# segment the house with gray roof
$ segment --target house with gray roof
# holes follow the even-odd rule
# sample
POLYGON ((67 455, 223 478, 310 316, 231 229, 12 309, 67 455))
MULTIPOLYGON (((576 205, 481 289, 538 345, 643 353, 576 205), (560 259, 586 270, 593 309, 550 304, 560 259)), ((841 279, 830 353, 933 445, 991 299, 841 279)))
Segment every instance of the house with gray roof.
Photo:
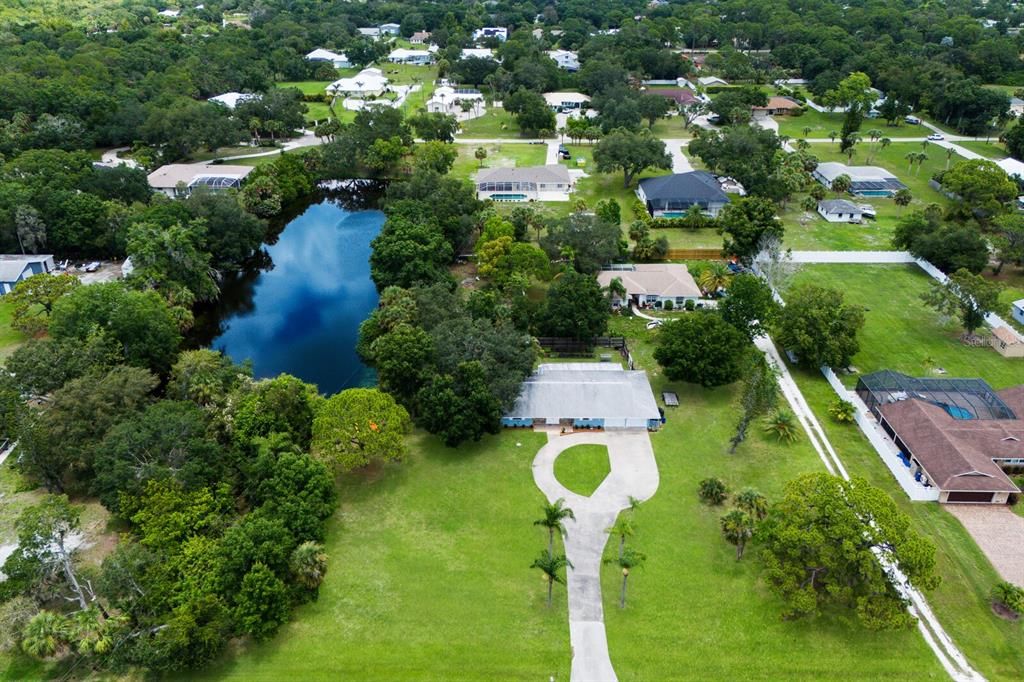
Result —
POLYGON ((21 281, 34 275, 53 271, 55 267, 53 255, 0 255, 0 295, 8 293, 21 281))
POLYGON ((568 201, 574 184, 567 168, 562 165, 555 164, 546 166, 497 168, 481 170, 476 176, 477 198, 503 202, 544 201, 568 201))
POLYGON ((542 364, 523 384, 521 393, 513 407, 501 420, 505 427, 525 427, 542 426, 572 428, 636 429, 656 430, 660 425, 660 412, 645 371, 624 370, 619 364, 605 363, 560 363, 542 364))
POLYGON ((644 179, 639 182, 636 194, 646 207, 651 217, 680 218, 693 206, 696 206, 707 215, 714 217, 731 201, 715 177, 706 171, 691 171, 691 172, 668 175, 644 179))
POLYGON ((838 176, 847 175, 851 181, 851 195, 867 197, 890 197, 906 186, 890 172, 884 168, 872 166, 850 166, 837 162, 824 162, 819 164, 813 172, 812 177, 827 188, 831 188, 833 182, 838 176))
POLYGON ((863 210, 856 204, 850 201, 843 199, 835 200, 823 200, 818 202, 817 207, 817 211, 823 218, 829 222, 838 223, 858 223, 862 222, 863 216, 863 210))

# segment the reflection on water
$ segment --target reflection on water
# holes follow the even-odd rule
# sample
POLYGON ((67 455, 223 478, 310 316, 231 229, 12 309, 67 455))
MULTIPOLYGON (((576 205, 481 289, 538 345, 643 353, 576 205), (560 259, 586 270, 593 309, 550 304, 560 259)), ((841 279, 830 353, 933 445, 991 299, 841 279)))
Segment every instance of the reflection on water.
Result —
POLYGON ((363 365, 355 351, 359 325, 377 305, 378 295, 369 273, 370 242, 378 234, 385 217, 377 210, 347 210, 338 203, 327 200, 309 206, 303 213, 289 222, 273 244, 266 247, 269 261, 222 282, 222 295, 217 306, 201 316, 194 340, 224 352, 237 362, 251 360, 255 377, 269 377, 285 372, 317 385, 321 392, 329 394, 349 387, 371 385, 376 381, 373 370, 363 365))

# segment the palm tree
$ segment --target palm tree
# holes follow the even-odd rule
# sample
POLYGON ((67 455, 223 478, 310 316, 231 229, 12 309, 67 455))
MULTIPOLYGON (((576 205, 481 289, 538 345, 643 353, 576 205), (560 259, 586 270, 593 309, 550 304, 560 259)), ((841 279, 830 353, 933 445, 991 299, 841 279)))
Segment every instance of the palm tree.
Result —
POLYGON ((573 568, 572 563, 563 555, 553 555, 550 551, 542 552, 538 558, 534 560, 530 567, 540 569, 547 584, 547 607, 550 608, 552 603, 553 584, 558 583, 565 584, 565 579, 561 576, 560 571, 566 567, 573 568))
POLYGON ((255 145, 258 146, 260 142, 259 130, 261 126, 261 122, 259 118, 255 117, 251 117, 248 122, 248 126, 255 145))
POLYGON ((758 521, 763 520, 767 514, 768 508, 767 498, 757 491, 750 488, 746 488, 736 496, 735 501, 736 506, 758 521))
POLYGON ((480 169, 483 167, 483 162, 487 157, 488 154, 486 149, 482 147, 478 147, 474 153, 475 158, 478 160, 480 169))
POLYGON ((802 130, 804 139, 808 137, 810 132, 812 132, 812 128, 808 126, 805 126, 802 130))
POLYGON ((909 189, 905 188, 900 188, 894 195, 894 203, 901 209, 911 203, 913 197, 909 189))
POLYGON ((728 491, 727 487, 723 481, 713 477, 702 480, 699 484, 698 493, 701 499, 706 502, 713 505, 719 505, 723 503, 728 495, 728 491))
POLYGON ((625 542, 627 537, 633 537, 635 534, 635 526, 630 518, 620 514, 617 518, 615 524, 606 530, 607 534, 619 536, 619 548, 618 555, 621 560, 625 547, 625 542))
POLYGON ((905 155, 905 160, 908 160, 908 174, 912 169, 917 160, 917 152, 910 152, 905 155))
POLYGON ((873 143, 877 142, 883 135, 883 131, 876 129, 872 129, 867 131, 868 139, 873 143))
POLYGON ((566 127, 562 125, 557 131, 560 137, 560 143, 563 143, 564 141, 565 136, 568 132, 566 127))
POLYGON ((610 299, 624 301, 627 296, 627 291, 620 277, 614 277, 609 283, 607 290, 610 299))
POLYGON ((732 278, 732 274, 723 262, 713 261, 699 274, 698 283, 707 295, 712 296, 716 294, 719 290, 727 287, 732 278))
POLYGON ((955 151, 951 146, 946 149, 946 163, 945 167, 948 171, 951 159, 955 152, 955 151))
POLYGON ((795 143, 795 147, 800 151, 806 151, 811 147, 811 143, 809 143, 807 139, 800 138, 795 143))
POLYGON ((828 135, 832 143, 834 144, 836 140, 840 133, 834 130, 833 130, 828 133, 828 135))
POLYGON ((880 147, 883 150, 892 144, 892 139, 884 137, 879 141, 880 147))
POLYGON ((606 559, 605 563, 618 565, 621 569, 623 578, 620 595, 620 608, 624 608, 626 601, 626 591, 627 583, 630 572, 633 568, 642 567, 647 557, 642 553, 630 548, 626 548, 622 554, 616 559, 606 559))
POLYGON ((310 540, 299 545, 292 553, 290 560, 290 570, 298 583, 311 590, 316 590, 323 581, 327 567, 327 556, 322 545, 310 540))
POLYGON ((766 433, 773 434, 781 442, 791 443, 799 440, 799 425, 795 415, 790 411, 782 409, 778 411, 768 419, 764 429, 766 433))
POLYGON ((66 646, 66 639, 68 632, 68 623, 65 617, 53 612, 44 610, 36 614, 26 625, 22 635, 22 647, 25 652, 37 658, 47 658, 53 656, 66 646))
POLYGON ((533 525, 547 528, 549 535, 548 555, 552 554, 553 550, 553 543, 554 535, 557 530, 563 538, 568 534, 563 523, 564 519, 569 518, 575 520, 574 512, 569 508, 564 506, 565 498, 560 498, 553 503, 547 503, 543 506, 544 518, 535 521, 533 525))
POLYGON ((755 525, 752 517, 744 511, 737 509, 729 512, 721 518, 720 522, 723 535, 727 541, 736 546, 736 561, 740 560, 747 542, 753 535, 755 525))
POLYGON ((919 175, 920 171, 923 166, 924 162, 928 161, 929 157, 926 153, 922 152, 918 152, 916 156, 918 168, 914 175, 919 175))

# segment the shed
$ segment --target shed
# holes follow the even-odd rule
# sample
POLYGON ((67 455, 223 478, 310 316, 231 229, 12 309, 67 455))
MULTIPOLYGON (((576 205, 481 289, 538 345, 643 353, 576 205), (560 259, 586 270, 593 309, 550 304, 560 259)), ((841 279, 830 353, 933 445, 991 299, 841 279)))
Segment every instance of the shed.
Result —
POLYGON ((0 255, 0 295, 8 293, 21 281, 34 275, 53 271, 55 267, 53 255, 0 255))
POLYGON ((1024 325, 1024 298, 1016 301, 1011 304, 1011 313, 1013 318, 1022 325, 1024 325))
POLYGON ((858 205, 844 199, 836 200, 825 200, 818 202, 817 209, 818 213, 828 222, 839 223, 860 223, 863 218, 863 211, 858 205))
POLYGON ((1019 335, 1007 327, 1003 326, 998 326, 993 328, 992 335, 989 340, 990 345, 1001 355, 1008 358, 1020 358, 1024 357, 1024 344, 1019 335))

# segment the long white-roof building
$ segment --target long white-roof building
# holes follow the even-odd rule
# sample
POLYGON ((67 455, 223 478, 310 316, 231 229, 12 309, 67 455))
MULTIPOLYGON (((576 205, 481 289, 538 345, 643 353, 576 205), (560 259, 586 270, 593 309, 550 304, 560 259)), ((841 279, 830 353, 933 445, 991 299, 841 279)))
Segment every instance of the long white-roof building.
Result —
POLYGON ((326 87, 328 94, 335 95, 380 96, 387 88, 389 81, 379 68, 366 68, 354 76, 338 79, 326 87))

